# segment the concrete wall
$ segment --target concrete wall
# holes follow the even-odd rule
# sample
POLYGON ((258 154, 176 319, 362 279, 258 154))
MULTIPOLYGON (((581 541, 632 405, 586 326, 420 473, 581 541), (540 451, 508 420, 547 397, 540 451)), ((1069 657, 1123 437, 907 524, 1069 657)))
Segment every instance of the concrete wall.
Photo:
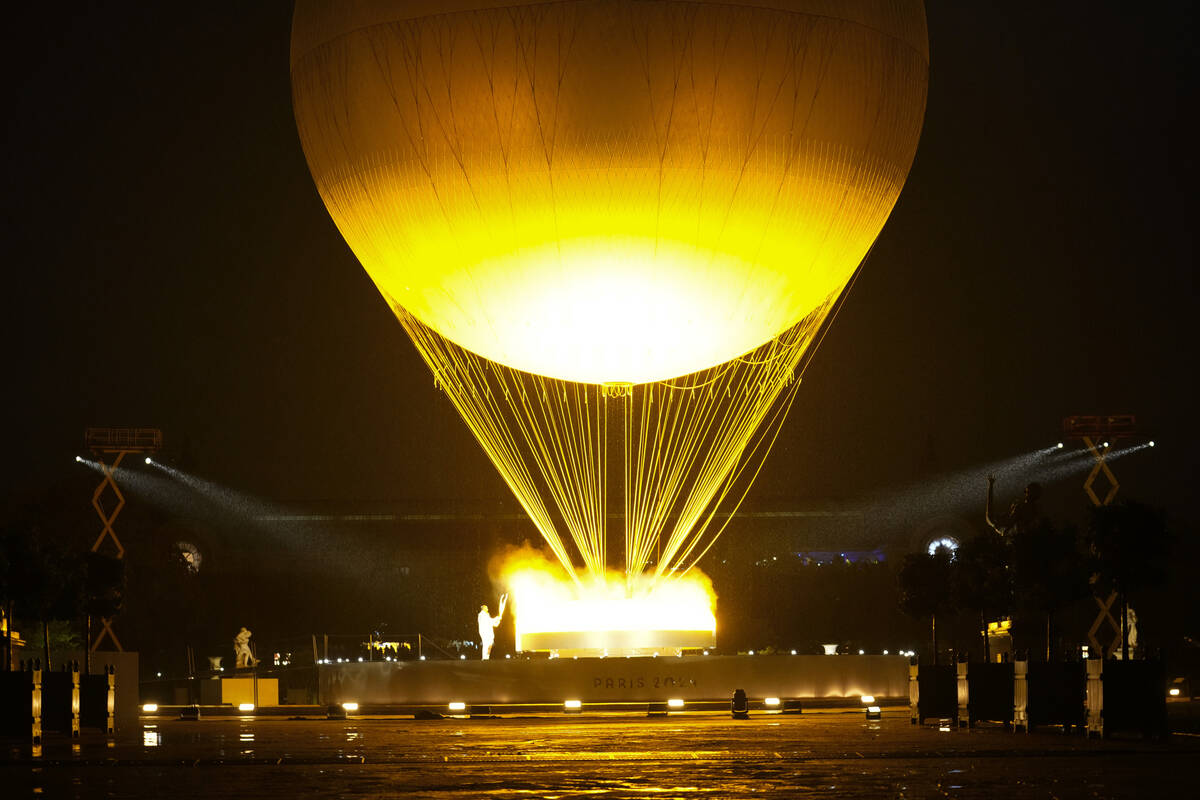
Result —
POLYGON ((607 658, 534 660, 375 662, 321 665, 319 677, 321 703, 347 702, 408 705, 439 704, 456 701, 478 704, 559 703, 569 698, 588 702, 637 702, 675 698, 687 700, 726 699, 739 687, 752 698, 774 696, 784 698, 841 698, 869 694, 881 697, 907 696, 907 659, 900 656, 777 656, 688 656, 680 658, 607 658))

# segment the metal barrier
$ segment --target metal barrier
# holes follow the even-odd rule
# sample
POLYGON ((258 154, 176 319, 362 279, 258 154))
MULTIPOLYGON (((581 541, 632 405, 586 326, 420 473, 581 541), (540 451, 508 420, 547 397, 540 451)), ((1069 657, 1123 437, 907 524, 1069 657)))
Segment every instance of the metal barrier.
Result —
POLYGON ((1087 686, 1086 690, 1087 734, 1105 736, 1118 732, 1139 732, 1146 736, 1165 736, 1169 734, 1166 712, 1166 676, 1164 664, 1157 660, 1127 661, 1092 659, 1087 662, 1087 686))
POLYGON ((66 733, 73 737, 80 736, 80 675, 77 662, 67 662, 61 671, 46 671, 42 677, 42 721, 45 730, 66 733))
POLYGON ((925 719, 954 719, 957 710, 956 674, 954 665, 924 665, 910 664, 909 684, 910 716, 912 724, 924 724, 925 719))
POLYGON ((116 681, 115 668, 111 665, 106 665, 101 674, 85 675, 81 677, 80 690, 80 717, 82 726, 101 729, 107 734, 115 733, 115 695, 116 681))
POLYGON ((1013 719, 1015 686, 1013 667, 1011 663, 971 662, 960 660, 957 664, 956 680, 957 710, 957 720, 959 727, 971 727, 978 721, 991 721, 1009 725, 1013 719))
POLYGON ((34 746, 42 744, 42 672, 39 661, 20 662, 18 671, 0 672, 0 734, 7 736, 29 737, 34 746))
POLYGON ((1043 725, 1062 725, 1065 733, 1085 724, 1086 673, 1083 662, 1030 662, 1026 658, 1014 662, 1013 726, 1029 732, 1035 727, 1043 725))

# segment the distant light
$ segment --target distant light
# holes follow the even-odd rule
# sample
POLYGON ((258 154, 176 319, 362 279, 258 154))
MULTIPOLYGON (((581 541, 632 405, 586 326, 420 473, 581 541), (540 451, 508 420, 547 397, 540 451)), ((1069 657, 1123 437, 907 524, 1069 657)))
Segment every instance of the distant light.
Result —
POLYGON ((875 701, 875 697, 872 695, 861 695, 860 700, 864 705, 872 705, 875 701))
POLYGON ((790 652, 791 655, 796 655, 797 653, 797 651, 793 649, 790 652))
POLYGON ((153 463, 152 459, 149 457, 144 458, 145 464, 149 465, 153 463))
POLYGON ((583 703, 579 700, 575 699, 576 700, 566 700, 564 703, 564 708, 568 710, 577 710, 581 709, 583 703))
POLYGON ((1063 449, 1064 447, 1064 443, 1062 442, 1058 442, 1056 446, 1057 449, 1063 449))
POLYGON ((1155 447, 1155 442, 1154 440, 1150 440, 1148 443, 1148 446, 1151 447, 1155 447))
POLYGON ((702 654, 706 656, 709 655, 709 651, 708 650, 704 650, 702 654))
MULTIPOLYGON (((510 654, 506 654, 505 657, 506 659, 510 659, 511 657, 511 655, 510 654)), ((422 660, 424 660, 424 657, 422 657, 422 660)))
POLYGON ((1103 447, 1107 448, 1109 447, 1109 443, 1108 441, 1104 441, 1102 444, 1103 447))
POLYGON ((883 656, 884 655, 888 655, 889 654, 889 650, 886 649, 882 651, 883 656))
POLYGON ((255 710, 255 705, 252 703, 242 703, 238 705, 238 710, 242 712, 251 712, 255 710))
POLYGON ((755 651, 750 649, 748 654, 752 656, 755 655, 755 651))
POLYGON ((419 660, 424 661, 426 660, 426 657, 424 655, 420 655, 419 658, 419 660))
POLYGON ((457 711, 461 712, 466 710, 466 703, 458 701, 453 701, 448 704, 448 709, 451 711, 457 711))
POLYGON ((865 653, 866 652, 862 649, 859 649, 858 654, 860 655, 864 655, 865 653))
POLYGON ((155 703, 147 703, 142 705, 142 709, 143 713, 154 713, 158 711, 158 705, 155 703))
POLYGON ((76 463, 77 462, 81 463, 85 460, 82 457, 77 455, 75 458, 76 463))
POLYGON ((1168 690, 1170 696, 1175 697, 1180 695, 1180 688, 1172 688, 1168 690))
POLYGON ((684 707, 684 700, 679 698, 672 698, 667 700, 667 704, 669 708, 679 709, 684 707))
POLYGON ((460 656, 460 660, 465 660, 466 658, 465 654, 461 654, 460 656))
POLYGON ((161 672, 157 672, 155 676, 160 678, 162 677, 162 673, 161 672))
POLYGON ((353 712, 359 710, 359 704, 356 702, 345 702, 341 704, 341 705, 344 710, 348 712, 353 712))
POLYGON ((765 706, 776 707, 780 705, 780 698, 776 697, 768 697, 763 700, 765 706))

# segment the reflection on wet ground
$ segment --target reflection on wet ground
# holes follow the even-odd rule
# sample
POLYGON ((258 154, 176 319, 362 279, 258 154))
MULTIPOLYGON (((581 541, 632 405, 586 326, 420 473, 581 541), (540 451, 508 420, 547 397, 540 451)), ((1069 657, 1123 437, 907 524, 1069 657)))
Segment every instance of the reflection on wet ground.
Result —
POLYGON ((661 719, 627 716, 554 717, 424 721, 397 718, 301 719, 237 717, 184 721, 155 717, 110 739, 93 733, 76 740, 50 735, 38 753, 27 744, 5 741, 0 762, 0 786, 5 797, 169 797, 176 799, 213 796, 350 797, 674 797, 982 797, 1029 798, 1191 796, 1191 765, 1200 752, 1200 739, 1179 735, 1166 742, 1086 739, 1054 733, 1012 734, 999 729, 951 730, 911 726, 904 711, 887 711, 882 721, 865 721, 860 713, 756 715, 746 722, 719 715, 682 715, 661 719))

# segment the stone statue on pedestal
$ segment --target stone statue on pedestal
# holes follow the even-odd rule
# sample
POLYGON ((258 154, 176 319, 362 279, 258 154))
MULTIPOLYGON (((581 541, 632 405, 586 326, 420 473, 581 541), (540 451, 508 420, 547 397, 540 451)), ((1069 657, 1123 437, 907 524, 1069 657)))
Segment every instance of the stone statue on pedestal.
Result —
POLYGON ((1022 498, 1013 501, 1007 514, 993 514, 993 489, 996 477, 989 475, 985 511, 985 520, 992 529, 1002 536, 1009 536, 1032 527, 1039 516, 1037 505, 1041 492, 1041 485, 1035 482, 1027 484, 1022 498))
POLYGON ((253 633, 243 626, 234 639, 234 644, 237 668, 254 667, 259 662, 253 656, 249 645, 249 641, 253 633))

